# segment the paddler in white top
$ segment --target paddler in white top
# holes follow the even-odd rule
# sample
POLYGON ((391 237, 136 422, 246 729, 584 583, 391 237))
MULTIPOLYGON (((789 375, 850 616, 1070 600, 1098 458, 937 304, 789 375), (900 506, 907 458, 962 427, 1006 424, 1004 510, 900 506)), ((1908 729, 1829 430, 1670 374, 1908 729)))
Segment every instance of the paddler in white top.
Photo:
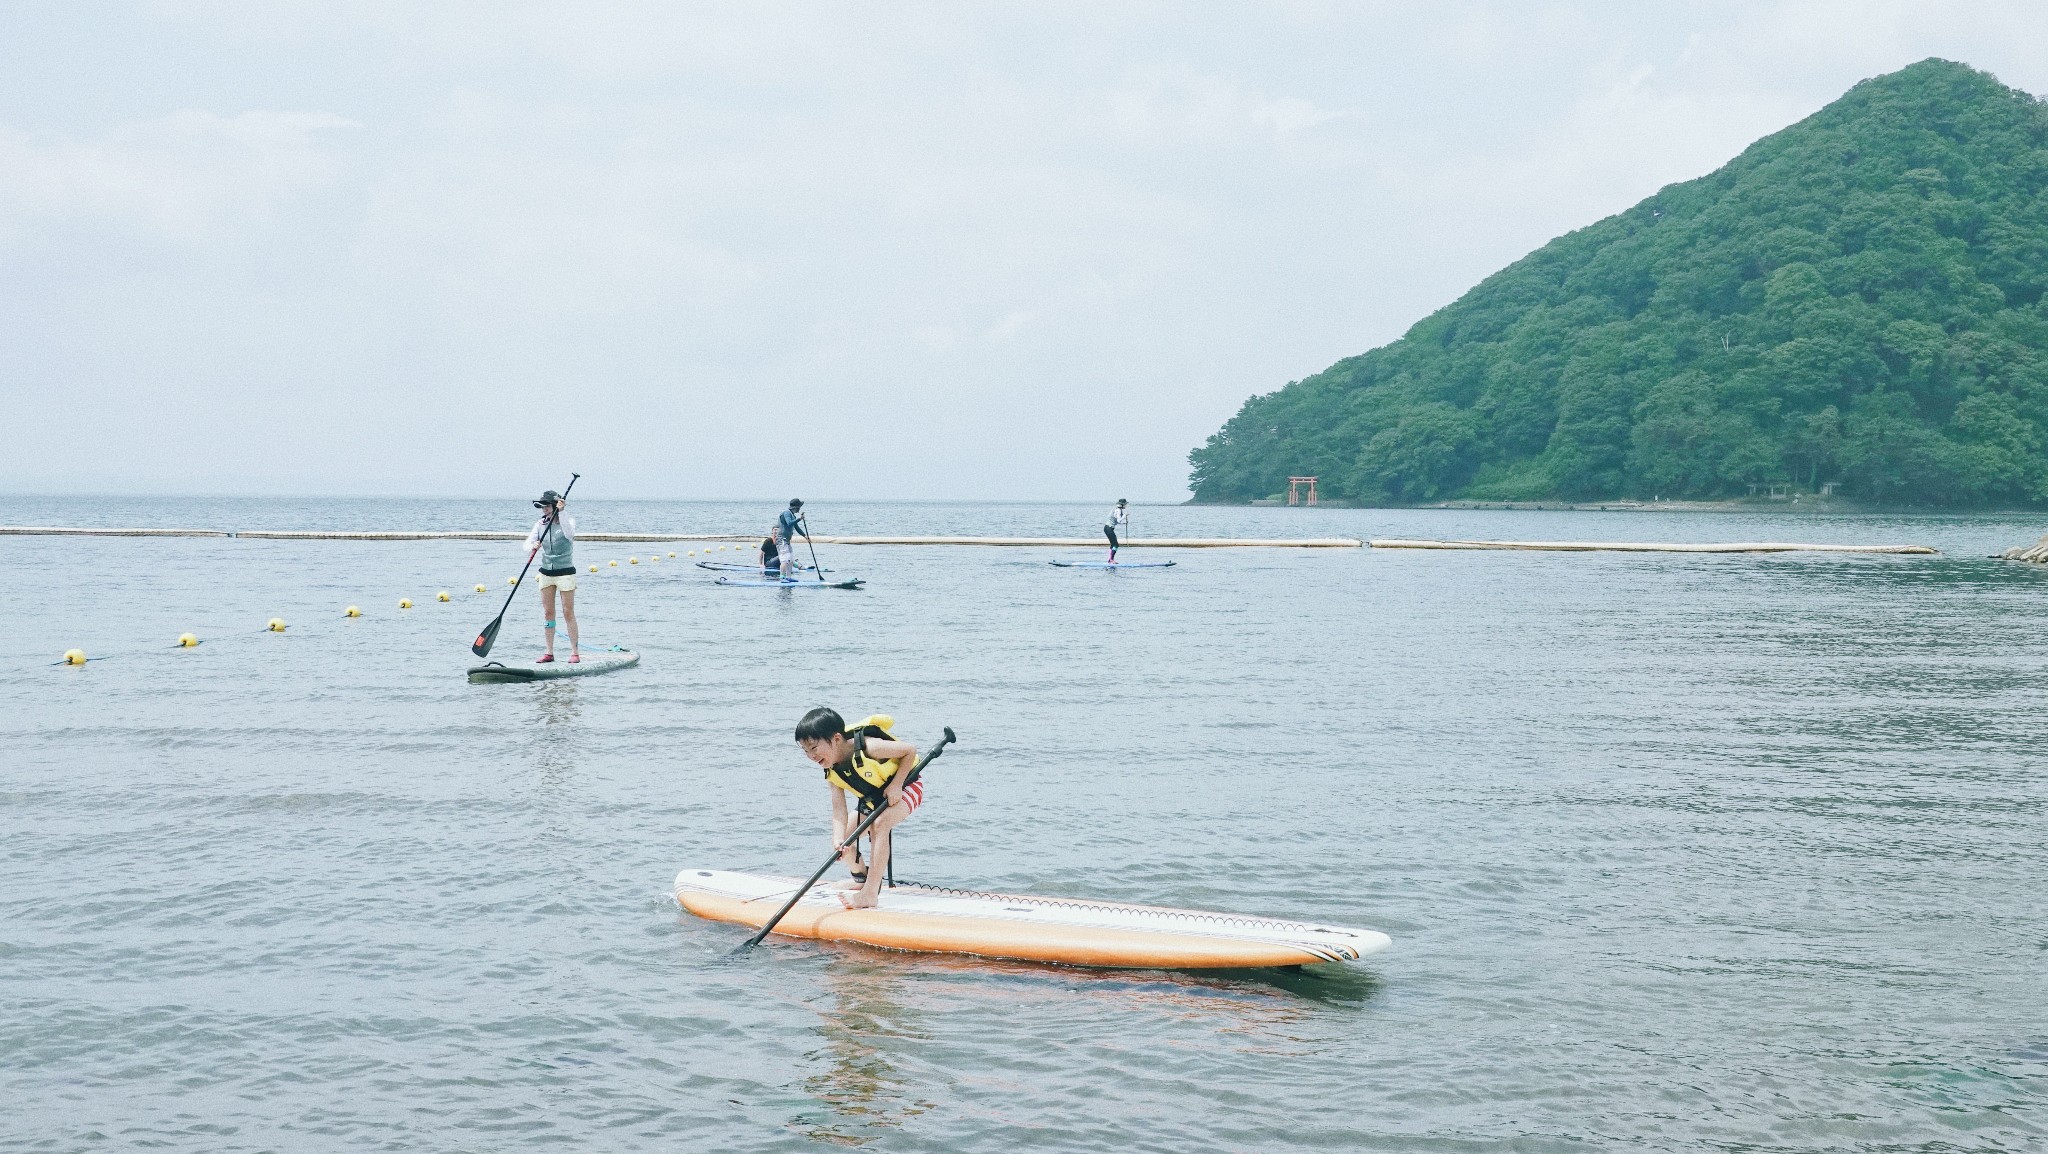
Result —
POLYGON ((844 842, 850 830, 876 808, 887 808, 868 830, 870 854, 864 867, 857 846, 841 848, 840 857, 857 884, 853 893, 840 895, 848 909, 874 907, 890 863, 891 830, 914 813, 922 802, 923 782, 904 783, 903 779, 917 762, 918 750, 913 745, 892 738, 893 719, 884 715, 871 716, 849 728, 835 710, 821 706, 807 712, 796 726, 795 737, 805 756, 822 768, 831 795, 833 844, 844 842), (850 822, 845 797, 850 794, 859 800, 850 822))
POLYGON ((1128 533, 1127 499, 1118 499, 1104 525, 1104 532, 1110 544, 1108 561, 1115 564, 1119 543, 1119 532, 1128 533))
POLYGON ((566 621, 571 651, 568 663, 580 663, 578 624, 575 613, 576 568, 573 556, 574 519, 566 514, 566 499, 549 489, 533 505, 543 512, 526 541, 529 562, 538 551, 540 564, 539 586, 544 614, 545 653, 536 660, 541 663, 553 662, 556 632, 556 597, 559 589, 562 614, 566 621))

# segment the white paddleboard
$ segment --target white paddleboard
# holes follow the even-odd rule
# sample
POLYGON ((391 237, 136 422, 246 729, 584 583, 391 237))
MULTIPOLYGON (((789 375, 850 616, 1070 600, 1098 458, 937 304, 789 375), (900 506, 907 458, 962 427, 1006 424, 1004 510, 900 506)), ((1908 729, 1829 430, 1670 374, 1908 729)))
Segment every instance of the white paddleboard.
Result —
POLYGON ((640 659, 638 653, 627 650, 584 651, 579 662, 569 663, 567 653, 558 653, 554 662, 542 663, 531 660, 509 659, 493 660, 468 669, 467 674, 471 681, 527 681, 596 675, 636 665, 640 659))

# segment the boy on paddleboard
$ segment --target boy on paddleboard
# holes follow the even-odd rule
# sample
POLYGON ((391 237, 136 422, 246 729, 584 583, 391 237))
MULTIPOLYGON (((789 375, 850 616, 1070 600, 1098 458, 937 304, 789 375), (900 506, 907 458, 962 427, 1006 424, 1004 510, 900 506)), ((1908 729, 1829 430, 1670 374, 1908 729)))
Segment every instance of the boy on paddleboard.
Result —
POLYGON ((574 519, 565 514, 566 500, 553 490, 548 490, 533 505, 542 512, 526 542, 529 562, 539 553, 539 585, 544 615, 545 652, 536 662, 553 662, 557 621, 555 609, 558 590, 571 648, 568 663, 580 663, 578 628, 575 612, 576 569, 573 554, 574 519))
POLYGON ((856 882, 855 892, 840 897, 849 908, 874 907, 890 861, 890 831, 917 810, 922 801, 922 781, 904 785, 900 779, 917 762, 918 750, 912 745, 892 738, 893 718, 874 714, 851 728, 832 708, 817 707, 806 713, 796 726, 795 739, 806 756, 823 769, 832 803, 831 822, 834 845, 844 841, 854 826, 876 808, 887 808, 868 830, 870 852, 864 867, 857 845, 840 850, 840 858, 856 882), (851 794, 858 802, 850 821, 846 799, 851 794))

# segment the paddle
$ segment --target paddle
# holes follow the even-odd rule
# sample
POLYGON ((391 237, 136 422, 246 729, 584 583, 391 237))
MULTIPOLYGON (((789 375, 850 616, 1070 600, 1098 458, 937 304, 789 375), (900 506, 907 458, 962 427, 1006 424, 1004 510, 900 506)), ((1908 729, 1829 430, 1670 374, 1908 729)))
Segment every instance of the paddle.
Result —
MULTIPOLYGON (((835 849, 825 862, 762 927, 756 934, 732 952, 734 956, 744 953, 764 939, 801 898, 805 896, 839 858, 840 852, 845 848, 853 845, 886 810, 886 805, 874 809, 835 849)), ((942 753, 946 746, 955 740, 955 733, 947 726, 943 731, 943 738, 924 754, 904 779, 904 786, 914 783, 925 767, 942 753)))
MULTIPOLYGON (((524 577, 541 550, 536 549, 523 567, 499 614, 479 634, 472 645, 473 653, 479 657, 487 656, 502 625, 503 619, 518 591, 524 577)), ((580 474, 572 473, 572 480, 562 492, 560 499, 565 502, 580 474)), ((550 506, 544 518, 550 527, 557 517, 557 507, 550 506)), ((546 537, 543 529, 543 542, 546 537)))
POLYGON ((807 522, 801 514, 798 520, 798 526, 805 539, 813 558, 813 568, 820 583, 825 581, 824 572, 815 553, 815 547, 808 530, 807 522))

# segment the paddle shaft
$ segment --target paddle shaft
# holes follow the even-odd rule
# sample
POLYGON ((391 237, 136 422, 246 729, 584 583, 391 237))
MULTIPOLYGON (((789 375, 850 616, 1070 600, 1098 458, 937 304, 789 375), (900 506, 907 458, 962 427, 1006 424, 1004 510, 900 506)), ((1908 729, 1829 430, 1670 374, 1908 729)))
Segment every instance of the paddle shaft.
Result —
MULTIPOLYGON (((542 550, 537 548, 528 558, 498 615, 478 636, 472 647, 474 653, 480 657, 487 656, 494 644, 496 635, 526 574, 542 550)), ((554 525, 559 512, 557 505, 551 505, 544 518, 550 528, 554 525)), ((565 488, 558 500, 564 503, 580 475, 572 472, 572 479, 565 488)), ((546 529, 542 537, 544 547, 546 529)))
MULTIPOLYGON (((744 952, 762 941, 800 900, 806 895, 839 858, 840 852, 847 847, 854 845, 869 828, 887 810, 888 806, 879 806, 857 825, 851 833, 836 845, 832 854, 819 868, 763 926, 757 933, 738 948, 735 953, 744 952)), ((949 727, 944 730, 942 739, 923 755, 903 781, 906 787, 916 781, 925 767, 942 753, 948 744, 956 740, 953 731, 949 727)))
POLYGON ((798 524, 813 558, 813 568, 820 582, 825 580, 824 573, 816 555, 814 543, 808 531, 807 521, 800 514, 798 524))

